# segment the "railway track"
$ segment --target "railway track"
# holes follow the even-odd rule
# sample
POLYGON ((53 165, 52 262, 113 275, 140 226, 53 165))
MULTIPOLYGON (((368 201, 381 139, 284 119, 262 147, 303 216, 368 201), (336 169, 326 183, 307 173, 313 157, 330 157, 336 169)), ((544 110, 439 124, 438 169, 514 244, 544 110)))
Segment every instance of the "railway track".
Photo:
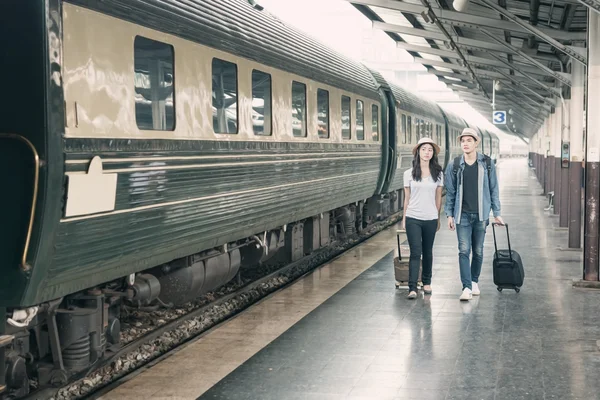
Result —
POLYGON ((33 400, 56 400, 97 399, 151 366, 159 362, 181 348, 267 296, 292 284, 319 267, 399 221, 402 216, 401 212, 370 226, 361 233, 333 242, 330 246, 318 250, 297 261, 267 272, 261 276, 246 282, 236 281, 224 286, 217 291, 205 295, 193 302, 175 309, 156 310, 148 313, 135 311, 122 332, 122 341, 125 335, 124 344, 112 352, 107 350, 105 358, 87 370, 75 376, 70 383, 62 387, 36 389, 22 399, 33 400))

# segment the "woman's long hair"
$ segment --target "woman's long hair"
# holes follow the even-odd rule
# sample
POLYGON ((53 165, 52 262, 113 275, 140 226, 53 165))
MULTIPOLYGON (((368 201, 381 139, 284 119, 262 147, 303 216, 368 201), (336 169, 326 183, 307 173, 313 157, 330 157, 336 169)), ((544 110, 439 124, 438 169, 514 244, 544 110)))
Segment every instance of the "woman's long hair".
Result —
MULTIPOLYGON (((433 155, 429 162, 429 167, 431 176, 434 182, 437 182, 439 178, 443 168, 439 165, 438 159, 438 155, 436 152, 435 147, 432 146, 433 150, 433 155)), ((415 181, 421 181, 422 173, 420 163, 420 148, 425 145, 430 143, 425 143, 418 147, 414 157, 413 162, 412 176, 415 181)))

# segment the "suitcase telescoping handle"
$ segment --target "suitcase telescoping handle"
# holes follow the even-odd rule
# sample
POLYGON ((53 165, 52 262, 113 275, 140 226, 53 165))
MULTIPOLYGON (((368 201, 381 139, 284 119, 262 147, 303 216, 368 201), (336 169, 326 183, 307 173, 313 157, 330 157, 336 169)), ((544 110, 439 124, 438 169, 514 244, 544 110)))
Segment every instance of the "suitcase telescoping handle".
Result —
MULTIPOLYGON (((506 226, 507 238, 508 240, 509 256, 512 263, 512 252, 510 242, 509 232, 507 223, 504 223, 505 228, 506 226)), ((497 245, 495 230, 495 225, 501 225, 494 222, 493 221, 492 225, 494 240, 495 249, 496 253, 498 252, 497 245)))
POLYGON ((406 233, 406 231, 404 230, 398 229, 397 232, 396 237, 397 235, 398 251, 399 255, 398 256, 399 261, 403 260, 402 259, 401 250, 400 233, 406 233))

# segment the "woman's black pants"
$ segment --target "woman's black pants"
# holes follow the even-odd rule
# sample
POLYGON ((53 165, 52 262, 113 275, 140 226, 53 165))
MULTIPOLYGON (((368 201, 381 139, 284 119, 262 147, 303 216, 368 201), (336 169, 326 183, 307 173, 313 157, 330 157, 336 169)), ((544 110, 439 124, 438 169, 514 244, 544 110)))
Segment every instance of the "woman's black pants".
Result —
POLYGON ((433 255, 432 250, 438 224, 438 220, 422 220, 406 217, 406 232, 410 249, 409 274, 409 291, 417 291, 417 283, 419 271, 419 265, 422 257, 422 281, 423 285, 431 285, 433 255))

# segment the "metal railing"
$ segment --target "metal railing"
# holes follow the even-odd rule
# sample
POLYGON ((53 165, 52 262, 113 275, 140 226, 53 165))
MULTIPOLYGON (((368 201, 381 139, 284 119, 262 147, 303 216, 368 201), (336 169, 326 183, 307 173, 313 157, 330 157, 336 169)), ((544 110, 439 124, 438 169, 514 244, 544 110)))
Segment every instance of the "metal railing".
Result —
POLYGON ((0 139, 11 139, 20 141, 26 144, 28 148, 32 151, 34 158, 34 174, 33 191, 30 215, 25 244, 21 260, 21 267, 23 271, 28 271, 32 268, 27 262, 28 249, 29 249, 33 226, 36 206, 39 183, 39 178, 40 160, 39 155, 34 145, 26 138, 20 135, 12 134, 0 133, 0 139))

